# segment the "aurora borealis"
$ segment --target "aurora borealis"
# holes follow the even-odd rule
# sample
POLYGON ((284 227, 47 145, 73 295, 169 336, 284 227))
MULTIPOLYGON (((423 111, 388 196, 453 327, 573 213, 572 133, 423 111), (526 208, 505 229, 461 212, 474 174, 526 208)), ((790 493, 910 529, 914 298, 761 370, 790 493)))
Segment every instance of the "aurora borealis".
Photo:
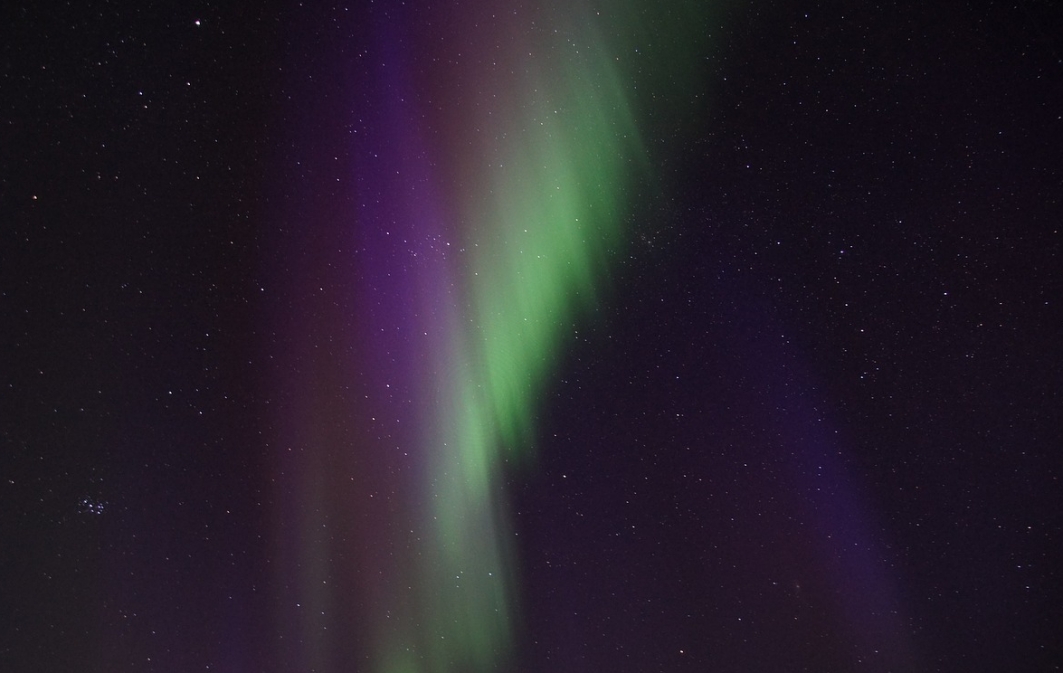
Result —
POLYGON ((1059 209, 1063 14, 1055 4, 645 2, 292 2, 162 5, 94 0, 62 6, 14 1, 0 14, 0 671, 307 673, 716 673, 835 671, 840 673, 1054 671, 1063 665, 1057 624, 1063 621, 1060 392, 1063 388, 1059 209))

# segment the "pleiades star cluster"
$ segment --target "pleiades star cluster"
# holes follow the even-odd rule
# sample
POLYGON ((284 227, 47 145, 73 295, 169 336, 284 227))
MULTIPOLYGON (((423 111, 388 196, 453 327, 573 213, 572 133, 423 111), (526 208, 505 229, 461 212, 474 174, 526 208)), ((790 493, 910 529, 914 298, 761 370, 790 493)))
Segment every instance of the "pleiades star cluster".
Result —
POLYGON ((1062 670, 1063 332, 1060 214, 1063 183, 1063 11, 1053 3, 619 2, 280 2, 162 6, 122 1, 13 5, 0 14, 0 670, 316 673, 974 672, 1062 670))

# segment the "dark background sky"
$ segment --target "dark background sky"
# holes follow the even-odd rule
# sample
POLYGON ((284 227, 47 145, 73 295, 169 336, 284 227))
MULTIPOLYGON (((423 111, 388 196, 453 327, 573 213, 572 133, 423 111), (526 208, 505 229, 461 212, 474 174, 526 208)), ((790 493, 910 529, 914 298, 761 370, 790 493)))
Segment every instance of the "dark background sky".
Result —
MULTIPOLYGON (((510 478, 522 595, 522 638, 515 667, 521 671, 1048 671, 1063 668, 1061 362, 1060 195, 1063 191, 1063 15, 1052 2, 730 4, 712 17, 698 112, 682 126, 656 116, 643 122, 655 168, 652 186, 631 188, 631 245, 616 254, 607 299, 580 323, 541 402, 537 468, 510 478)), ((310 314, 302 302, 334 247, 296 217, 307 202, 345 204, 320 158, 330 151, 355 164, 340 142, 350 120, 340 82, 357 80, 375 9, 267 4, 244 10, 200 2, 176 9, 130 2, 8 6, 0 12, 0 671, 293 671, 277 626, 284 463, 271 439, 299 401, 276 382, 291 376, 294 328, 310 314)), ((363 642, 353 634, 342 670, 357 670, 363 642)))

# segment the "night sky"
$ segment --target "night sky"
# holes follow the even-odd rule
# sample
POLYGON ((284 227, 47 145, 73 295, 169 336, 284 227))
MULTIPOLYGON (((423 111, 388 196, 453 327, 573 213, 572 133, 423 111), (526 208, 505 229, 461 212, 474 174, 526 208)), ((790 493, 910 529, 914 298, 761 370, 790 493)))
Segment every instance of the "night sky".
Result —
POLYGON ((162 5, 116 2, 8 3, 0 12, 0 671, 425 673, 1057 671, 1063 669, 1063 207, 1063 11, 1057 3, 618 2, 286 2, 162 5))

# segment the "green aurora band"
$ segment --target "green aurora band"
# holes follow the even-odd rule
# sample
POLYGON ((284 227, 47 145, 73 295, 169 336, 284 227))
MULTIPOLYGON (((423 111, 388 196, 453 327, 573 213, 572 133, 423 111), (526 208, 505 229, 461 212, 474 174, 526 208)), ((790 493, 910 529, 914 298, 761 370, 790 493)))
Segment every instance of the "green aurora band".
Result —
MULTIPOLYGON (((479 168, 468 170, 465 183, 478 186, 456 197, 465 257, 460 269, 449 268, 464 298, 459 302, 438 297, 446 334, 430 356, 430 380, 424 383, 421 440, 427 460, 422 507, 410 574, 412 599, 393 601, 404 607, 378 626, 376 671, 394 673, 506 670, 516 644, 516 567, 502 481, 504 469, 531 462, 536 403, 578 315, 598 302, 612 257, 623 249, 630 217, 627 196, 634 181, 651 181, 651 157, 641 136, 640 115, 655 113, 655 123, 668 124, 689 109, 699 76, 694 55, 708 21, 693 5, 671 4, 667 10, 617 3, 607 15, 568 7, 544 13, 530 45, 536 52, 510 80, 484 95, 500 100, 506 111, 500 130, 474 149, 479 168)), ((489 128, 499 121, 473 114, 464 124, 489 128)))

